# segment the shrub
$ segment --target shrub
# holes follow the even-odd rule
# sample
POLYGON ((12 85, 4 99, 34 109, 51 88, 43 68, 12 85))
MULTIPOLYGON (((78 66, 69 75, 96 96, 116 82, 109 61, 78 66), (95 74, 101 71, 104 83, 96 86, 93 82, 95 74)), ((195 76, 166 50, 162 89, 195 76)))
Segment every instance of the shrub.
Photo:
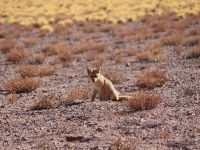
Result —
POLYGON ((10 104, 12 104, 16 103, 17 99, 17 94, 8 94, 10 95, 6 95, 8 96, 6 97, 10 104))
POLYGON ((0 45, 0 49, 3 53, 7 53, 8 52, 15 47, 15 42, 12 40, 6 40, 2 41, 0 45))
POLYGON ((162 70, 158 69, 156 69, 152 71, 144 72, 139 76, 137 78, 137 85, 142 88, 145 88, 152 89, 156 87, 160 87, 164 85, 163 84, 167 81, 167 78, 165 74, 162 70))
POLYGON ((161 38, 160 42, 161 42, 162 45, 171 45, 176 46, 181 44, 183 40, 183 38, 181 34, 179 33, 174 33, 176 34, 172 34, 172 35, 161 38))
POLYGON ((28 59, 28 63, 34 65, 38 65, 43 63, 45 58, 44 54, 42 53, 38 54, 34 54, 28 59))
POLYGON ((122 71, 115 69, 108 69, 102 72, 105 72, 106 79, 107 77, 111 82, 115 84, 119 84, 125 82, 126 80, 127 79, 122 71))
POLYGON ((11 50, 11 51, 7 53, 6 58, 7 56, 7 60, 12 62, 17 63, 25 61, 28 57, 28 51, 26 49, 16 50, 18 49, 15 49, 11 50))
POLYGON ((131 97, 127 102, 128 107, 132 109, 139 110, 145 110, 155 108, 156 106, 162 102, 162 98, 159 96, 149 92, 137 92, 132 95, 132 99, 131 97))
POLYGON ((189 51, 186 57, 187 59, 196 58, 200 57, 200 43, 198 46, 194 47, 191 49, 189 51))
POLYGON ((186 46, 194 46, 200 44, 200 36, 196 35, 198 36, 192 36, 185 39, 184 38, 183 45, 186 46))
POLYGON ((47 66, 41 66, 31 65, 27 65, 25 66, 20 66, 17 70, 18 73, 23 77, 28 77, 43 76, 49 76, 53 74, 54 74, 55 70, 54 69, 47 66))
POLYGON ((48 96, 45 96, 43 97, 39 100, 35 102, 28 106, 29 109, 32 110, 37 110, 50 109, 54 107, 54 101, 52 97, 48 96))
POLYGON ((35 90, 40 86, 41 82, 38 80, 36 80, 32 78, 25 78, 23 79, 19 78, 15 78, 17 79, 12 79, 7 81, 4 83, 4 87, 8 90, 13 91, 11 92, 21 93, 26 92, 30 92, 35 90))
POLYGON ((138 53, 136 56, 136 58, 140 61, 155 61, 155 62, 165 59, 166 56, 165 53, 164 49, 160 48, 156 48, 158 49, 148 50, 146 50, 138 53))

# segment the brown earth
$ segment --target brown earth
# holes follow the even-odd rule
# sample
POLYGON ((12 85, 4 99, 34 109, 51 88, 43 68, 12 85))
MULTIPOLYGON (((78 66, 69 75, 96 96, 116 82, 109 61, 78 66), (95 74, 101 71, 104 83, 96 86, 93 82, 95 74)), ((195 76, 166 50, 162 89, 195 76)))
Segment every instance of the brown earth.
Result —
MULTIPOLYGON (((200 149, 200 59, 199 55, 200 41, 200 15, 192 16, 194 15, 187 16, 185 19, 176 17, 173 13, 162 17, 156 16, 147 16, 139 19, 135 22, 121 23, 114 25, 104 22, 80 22, 65 27, 57 26, 54 32, 50 33, 45 31, 41 31, 38 27, 23 27, 19 25, 0 25, 0 128, 0 149, 139 149, 200 149), (103 74, 110 74, 109 78, 113 78, 115 87, 120 93, 128 95, 140 91, 150 91, 160 95, 163 99, 162 103, 155 108, 148 110, 136 111, 128 107, 125 102, 103 101, 98 100, 91 102, 89 97, 90 93, 91 82, 87 76, 86 67, 96 65, 101 66, 103 74), (39 79, 41 84, 35 91, 29 92, 19 92, 11 91, 4 86, 4 83, 13 78, 21 78, 17 68, 29 64, 41 65, 55 68, 54 72, 43 74, 36 69, 28 73, 30 77, 32 73, 34 79, 39 79), (163 70, 167 77, 167 81, 164 85, 151 89, 139 87, 137 83, 137 77, 144 71, 152 70, 157 68, 163 70), (39 111, 30 109, 32 104, 36 102, 46 95, 50 100, 47 107, 38 107, 39 111), (6 59, 10 53, 14 49, 24 54, 19 56, 13 52, 14 58, 6 59), (196 48, 195 57, 188 57, 190 50, 196 48), (141 55, 141 51, 149 51, 141 55)), ((41 105, 46 104, 44 100, 41 105)), ((26 75, 23 71, 23 77, 26 75)))

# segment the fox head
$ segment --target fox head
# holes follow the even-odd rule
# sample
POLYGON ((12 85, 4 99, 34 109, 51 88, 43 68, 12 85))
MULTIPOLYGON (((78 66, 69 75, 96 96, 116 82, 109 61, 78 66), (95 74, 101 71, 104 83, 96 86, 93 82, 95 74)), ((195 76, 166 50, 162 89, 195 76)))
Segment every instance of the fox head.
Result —
POLYGON ((88 75, 91 79, 93 82, 97 82, 99 80, 100 76, 100 68, 97 68, 93 69, 87 68, 88 75))

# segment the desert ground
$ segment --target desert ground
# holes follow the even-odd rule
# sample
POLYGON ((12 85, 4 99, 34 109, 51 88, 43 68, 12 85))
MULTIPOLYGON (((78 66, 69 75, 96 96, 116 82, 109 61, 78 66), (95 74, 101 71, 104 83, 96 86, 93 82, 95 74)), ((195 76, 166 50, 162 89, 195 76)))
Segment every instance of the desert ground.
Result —
POLYGON ((49 25, 46 29, 37 22, 27 26, 19 23, 0 23, 0 145, 0 149, 97 149, 120 150, 170 149, 195 150, 200 149, 200 14, 188 14, 183 17, 171 12, 160 15, 146 15, 135 20, 119 20, 114 23, 109 20, 78 20, 65 25, 58 24, 59 18, 50 24, 53 30, 49 30, 49 25), (91 101, 92 82, 87 73, 87 67, 92 68, 99 67, 103 75, 112 81, 120 95, 128 95, 133 97, 126 101, 100 101, 97 96, 96 101, 91 101))

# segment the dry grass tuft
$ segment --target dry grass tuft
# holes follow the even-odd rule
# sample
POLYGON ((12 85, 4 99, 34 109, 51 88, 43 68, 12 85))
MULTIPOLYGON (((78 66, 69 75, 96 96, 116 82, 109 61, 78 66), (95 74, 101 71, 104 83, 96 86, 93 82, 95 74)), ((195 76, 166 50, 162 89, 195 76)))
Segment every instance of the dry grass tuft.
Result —
POLYGON ((21 93, 26 92, 30 92, 35 90, 40 86, 41 82, 38 80, 31 78, 25 78, 23 79, 19 78, 15 78, 17 79, 12 79, 7 81, 4 83, 4 87, 8 90, 13 91, 11 92, 21 93))
POLYGON ((163 48, 158 48, 156 49, 150 50, 146 50, 138 53, 136 56, 136 58, 140 61, 153 61, 155 62, 160 61, 166 58, 165 52, 163 48))
POLYGON ((26 47, 32 46, 40 39, 34 38, 25 38, 27 39, 23 39, 22 41, 26 47))
POLYGON ((200 36, 196 35, 198 36, 192 36, 185 39, 184 38, 183 45, 186 46, 194 46, 200 44, 200 36))
POLYGON ((152 89, 156 87, 160 87, 164 85, 167 80, 166 74, 164 73, 165 72, 159 69, 155 69, 155 70, 144 72, 139 76, 137 78, 137 85, 142 88, 145 88, 152 89))
POLYGON ((3 53, 7 53, 8 52, 15 47, 15 42, 12 40, 5 40, 1 42, 0 45, 0 49, 3 53))
POLYGON ((103 52, 107 47, 107 45, 105 44, 100 44, 95 42, 91 40, 87 41, 85 40, 80 41, 76 46, 75 49, 75 53, 82 53, 86 52, 90 50, 94 50, 99 52, 103 52))
POLYGON ((164 37, 160 39, 161 45, 171 45, 176 46, 181 44, 183 40, 183 36, 179 33, 174 33, 174 34, 164 37))
POLYGON ((54 107, 54 99, 52 97, 48 96, 43 96, 45 97, 42 97, 39 101, 35 102, 27 107, 30 109, 31 110, 37 110, 50 109, 54 107))
POLYGON ((28 77, 43 76, 49 76, 54 74, 55 71, 56 70, 48 66, 43 66, 29 65, 25 65, 27 66, 22 66, 18 67, 17 71, 16 69, 17 73, 19 73, 24 79, 24 77, 28 77))
POLYGON ((37 53, 39 54, 34 54, 28 59, 28 63, 34 65, 39 65, 43 63, 45 59, 45 55, 42 53, 37 53))
POLYGON ((104 71, 103 71, 105 75, 105 77, 109 79, 112 83, 116 84, 120 84, 126 81, 127 78, 125 77, 124 72, 121 71, 116 69, 108 69, 104 71))
POLYGON ((15 63, 19 63, 24 61, 28 58, 28 54, 29 55, 27 50, 26 49, 16 50, 18 49, 14 49, 10 51, 9 51, 6 56, 8 61, 14 62, 15 63))
POLYGON ((10 95, 6 95, 8 96, 6 97, 10 104, 15 104, 17 100, 17 94, 8 94, 10 95))
POLYGON ((62 62, 65 67, 69 67, 72 63, 73 61, 73 57, 70 50, 64 49, 62 50, 60 50, 58 54, 58 59, 62 62))
POLYGON ((63 52, 64 51, 69 51, 69 47, 67 43, 66 45, 66 43, 62 41, 57 43, 52 43, 45 46, 42 50, 42 51, 50 56, 55 55, 57 55, 63 52))
POLYGON ((156 107, 156 106, 162 102, 162 98, 159 96, 155 94, 148 92, 137 92, 133 94, 131 99, 127 101, 127 104, 129 108, 137 110, 143 110, 152 109, 156 107))
POLYGON ((67 98, 67 100, 78 100, 76 99, 81 100, 86 100, 90 98, 91 96, 91 88, 87 87, 80 87, 76 86, 78 87, 72 87, 69 91, 67 98))
POLYGON ((189 50, 189 51, 186 57, 187 59, 196 58, 200 57, 200 44, 197 46, 196 46, 189 50))

